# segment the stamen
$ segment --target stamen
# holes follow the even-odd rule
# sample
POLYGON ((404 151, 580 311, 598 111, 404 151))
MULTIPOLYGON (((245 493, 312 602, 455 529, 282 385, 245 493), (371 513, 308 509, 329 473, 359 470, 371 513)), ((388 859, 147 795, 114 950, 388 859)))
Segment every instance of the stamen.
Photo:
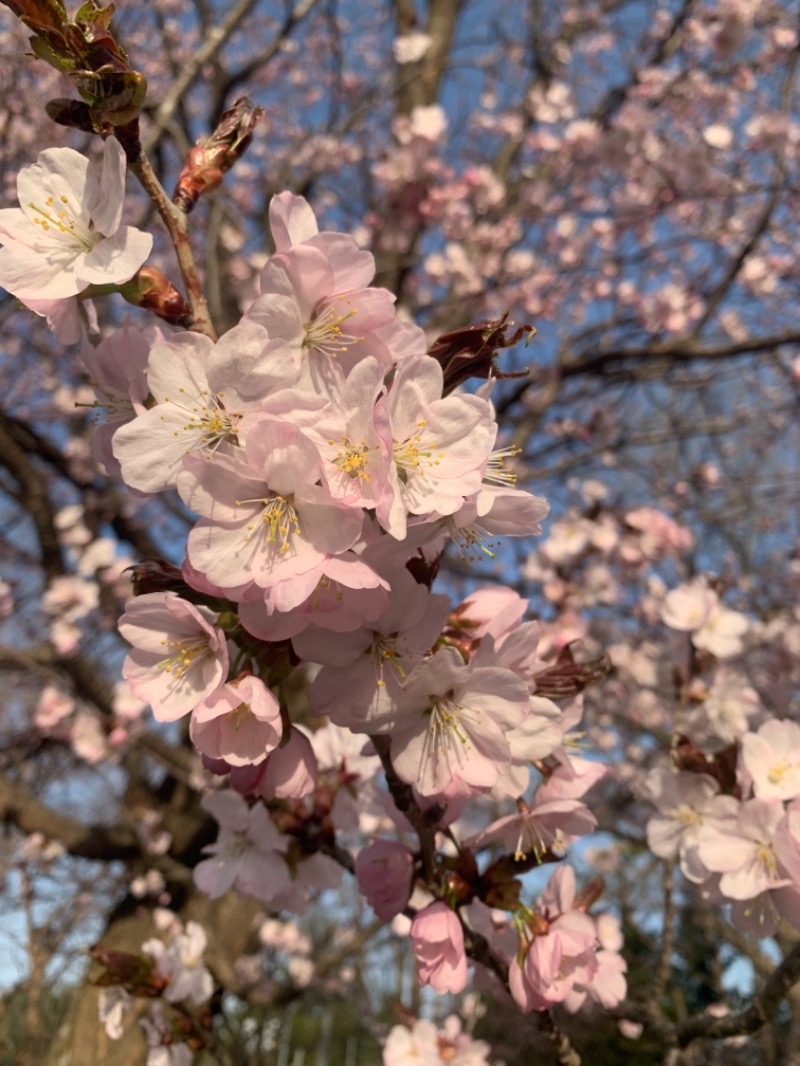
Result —
POLYGON ((492 560, 496 558, 496 553, 491 549, 497 545, 490 539, 492 535, 488 530, 474 522, 464 526, 458 526, 450 516, 446 521, 446 525, 462 559, 468 562, 479 562, 481 558, 479 551, 492 560))
MULTIPOLYGON (((350 477, 368 482, 371 480, 371 474, 367 468, 371 450, 363 439, 357 444, 344 434, 341 439, 342 448, 336 457, 332 460, 334 465, 350 477)), ((333 440, 329 442, 330 446, 334 444, 333 440)))
POLYGON ((492 452, 488 459, 486 470, 484 474, 484 481, 502 486, 512 487, 516 485, 518 478, 517 474, 513 473, 506 468, 506 460, 521 454, 522 449, 515 446, 509 446, 492 452))
POLYGON ((248 722, 253 716, 250 706, 243 702, 230 711, 225 715, 225 719, 233 722, 234 730, 238 732, 240 728, 248 722))
POLYGON ((356 307, 342 314, 337 314, 337 308, 330 303, 319 315, 314 317, 304 328, 303 348, 312 348, 332 358, 336 358, 338 354, 346 352, 350 345, 363 341, 365 337, 347 333, 342 328, 342 324, 359 312, 356 307))
POLYGON ((263 533, 267 543, 276 546, 280 554, 285 554, 293 550, 292 536, 301 532, 299 517, 290 499, 277 495, 256 500, 237 500, 235 505, 252 504, 260 504, 263 508, 261 512, 261 524, 255 519, 247 524, 244 540, 248 543, 259 533, 263 533))
POLYGON ((198 660, 209 654, 209 648, 208 641, 201 638, 179 640, 166 639, 161 642, 170 653, 156 665, 166 673, 170 674, 175 682, 180 682, 188 669, 195 665, 198 660))
POLYGON ((93 230, 82 221, 79 214, 71 208, 69 199, 65 194, 59 197, 60 204, 64 205, 62 209, 55 211, 56 203, 52 195, 45 200, 43 207, 32 201, 27 205, 37 217, 31 221, 52 238, 67 238, 65 243, 86 252, 90 251, 98 241, 102 239, 102 234, 93 230))

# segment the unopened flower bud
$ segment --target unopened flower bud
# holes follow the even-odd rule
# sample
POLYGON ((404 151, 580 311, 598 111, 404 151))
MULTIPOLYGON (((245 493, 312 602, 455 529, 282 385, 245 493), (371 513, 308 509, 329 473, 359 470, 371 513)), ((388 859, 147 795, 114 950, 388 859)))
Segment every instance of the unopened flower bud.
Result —
POLYGON ((119 287, 119 291, 128 302, 152 312, 169 323, 186 329, 190 328, 192 323, 191 309, 181 294, 161 272, 151 266, 143 266, 132 279, 119 287))
POLYGON ((224 175, 244 152, 251 141, 253 129, 263 113, 262 108, 254 107, 246 97, 239 97, 231 108, 225 111, 218 126, 208 138, 200 141, 188 152, 185 163, 173 195, 173 201, 187 214, 192 210, 202 194, 215 189, 222 183, 224 175))

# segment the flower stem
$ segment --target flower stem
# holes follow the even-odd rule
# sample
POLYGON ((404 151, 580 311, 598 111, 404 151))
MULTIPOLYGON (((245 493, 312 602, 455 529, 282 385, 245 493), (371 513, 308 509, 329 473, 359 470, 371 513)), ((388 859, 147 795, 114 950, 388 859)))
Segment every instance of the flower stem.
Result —
POLYGON ((143 149, 134 162, 129 163, 130 169, 134 172, 156 208, 172 240, 183 279, 192 313, 192 330, 209 336, 212 340, 216 340, 216 333, 212 322, 189 240, 188 217, 172 204, 156 175, 143 149))

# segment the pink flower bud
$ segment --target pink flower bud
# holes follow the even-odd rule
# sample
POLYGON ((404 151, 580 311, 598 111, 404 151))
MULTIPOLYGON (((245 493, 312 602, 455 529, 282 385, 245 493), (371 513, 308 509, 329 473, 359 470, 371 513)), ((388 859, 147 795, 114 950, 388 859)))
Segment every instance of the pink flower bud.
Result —
POLYGON ((311 744, 307 737, 297 729, 292 728, 287 744, 273 750, 268 756, 260 786, 260 792, 264 799, 298 799, 313 792, 316 786, 318 773, 317 761, 311 744))
POLYGON ((398 843, 385 840, 378 840, 361 850, 356 860, 355 869, 359 890, 366 898, 378 917, 386 921, 392 919, 404 909, 411 894, 413 867, 413 856, 409 849, 398 843))
POLYGON ((429 984, 436 992, 458 994, 465 989, 467 981, 467 962, 464 947, 463 931, 457 916, 444 902, 438 901, 420 910, 413 919, 410 932, 413 951, 418 963, 418 975, 422 984, 429 984))

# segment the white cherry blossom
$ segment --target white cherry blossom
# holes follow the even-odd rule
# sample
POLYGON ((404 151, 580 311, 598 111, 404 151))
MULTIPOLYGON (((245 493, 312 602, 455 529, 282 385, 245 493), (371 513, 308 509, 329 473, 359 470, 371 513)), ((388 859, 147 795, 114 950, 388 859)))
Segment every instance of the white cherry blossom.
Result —
POLYGON ((23 301, 62 300, 76 295, 92 284, 118 284, 131 278, 149 255, 153 237, 135 228, 121 225, 126 165, 124 152, 118 141, 110 137, 105 143, 102 164, 95 164, 71 148, 53 148, 40 153, 37 163, 22 168, 17 183, 20 207, 0 210, 0 285, 23 301))

